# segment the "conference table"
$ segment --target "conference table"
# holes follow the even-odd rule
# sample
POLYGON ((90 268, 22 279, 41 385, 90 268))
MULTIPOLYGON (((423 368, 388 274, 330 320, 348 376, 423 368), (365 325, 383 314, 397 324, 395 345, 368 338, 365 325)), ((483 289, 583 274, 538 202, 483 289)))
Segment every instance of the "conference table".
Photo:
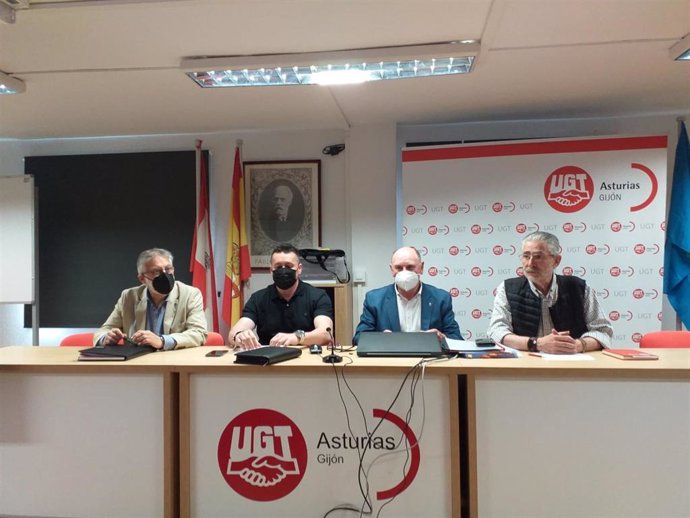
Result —
POLYGON ((374 516, 412 517, 673 517, 690 517, 690 349, 659 349, 657 361, 623 361, 595 352, 578 359, 549 360, 525 355, 514 359, 448 359, 420 362, 418 358, 359 358, 353 350, 338 351, 344 361, 332 365, 305 350, 299 358, 269 366, 235 364, 232 351, 220 357, 206 357, 213 346, 149 354, 124 362, 77 362, 79 347, 0 347, 0 516, 186 518, 271 516, 296 517, 350 517, 372 511, 374 516))

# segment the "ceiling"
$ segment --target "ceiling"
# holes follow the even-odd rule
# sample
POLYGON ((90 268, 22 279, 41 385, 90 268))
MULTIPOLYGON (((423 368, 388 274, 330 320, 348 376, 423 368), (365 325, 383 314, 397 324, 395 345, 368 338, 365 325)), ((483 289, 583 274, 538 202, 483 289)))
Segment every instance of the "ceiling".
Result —
POLYGON ((690 0, 128 0, 30 0, 30 8, 17 11, 15 24, 0 23, 0 69, 25 81, 26 93, 0 97, 0 138, 28 138, 221 132, 278 129, 333 129, 377 123, 431 123, 685 113, 690 112, 690 62, 673 62, 667 50, 690 31, 690 0), (467 75, 379 82, 335 87, 291 86, 202 90, 178 68, 184 57, 318 51, 459 40, 480 39, 482 48, 473 72, 467 75))

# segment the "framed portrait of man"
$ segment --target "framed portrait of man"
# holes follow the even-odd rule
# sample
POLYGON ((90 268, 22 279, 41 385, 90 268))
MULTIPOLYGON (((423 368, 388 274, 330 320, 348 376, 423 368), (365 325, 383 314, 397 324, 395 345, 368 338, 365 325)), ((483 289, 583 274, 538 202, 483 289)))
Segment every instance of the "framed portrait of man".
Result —
POLYGON ((245 191, 248 226, 248 240, 252 268, 268 268, 270 264, 270 252, 279 243, 290 243, 299 248, 317 248, 320 244, 320 159, 300 161, 258 162, 244 162, 245 191))

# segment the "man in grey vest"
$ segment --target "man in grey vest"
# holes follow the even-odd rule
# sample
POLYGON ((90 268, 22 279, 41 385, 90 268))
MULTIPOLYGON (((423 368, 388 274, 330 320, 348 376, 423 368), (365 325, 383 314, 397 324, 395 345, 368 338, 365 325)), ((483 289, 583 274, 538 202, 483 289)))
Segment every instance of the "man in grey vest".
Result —
POLYGON ((583 279, 573 276, 556 275, 554 271, 561 261, 560 246, 557 236, 546 232, 534 232, 523 238, 521 259, 524 276, 508 279, 499 286, 496 293, 491 321, 487 333, 497 343, 521 350, 554 354, 570 354, 587 352, 609 347, 612 334, 611 324, 602 311, 594 292, 583 279))

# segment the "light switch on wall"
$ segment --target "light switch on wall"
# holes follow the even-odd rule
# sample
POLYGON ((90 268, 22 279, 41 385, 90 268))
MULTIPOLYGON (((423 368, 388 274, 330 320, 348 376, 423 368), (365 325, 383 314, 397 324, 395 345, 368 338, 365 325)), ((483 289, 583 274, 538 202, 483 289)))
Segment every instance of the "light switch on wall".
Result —
POLYGON ((365 284, 366 282, 366 273, 364 269, 362 268, 355 268, 354 270, 353 281, 354 284, 365 284))

